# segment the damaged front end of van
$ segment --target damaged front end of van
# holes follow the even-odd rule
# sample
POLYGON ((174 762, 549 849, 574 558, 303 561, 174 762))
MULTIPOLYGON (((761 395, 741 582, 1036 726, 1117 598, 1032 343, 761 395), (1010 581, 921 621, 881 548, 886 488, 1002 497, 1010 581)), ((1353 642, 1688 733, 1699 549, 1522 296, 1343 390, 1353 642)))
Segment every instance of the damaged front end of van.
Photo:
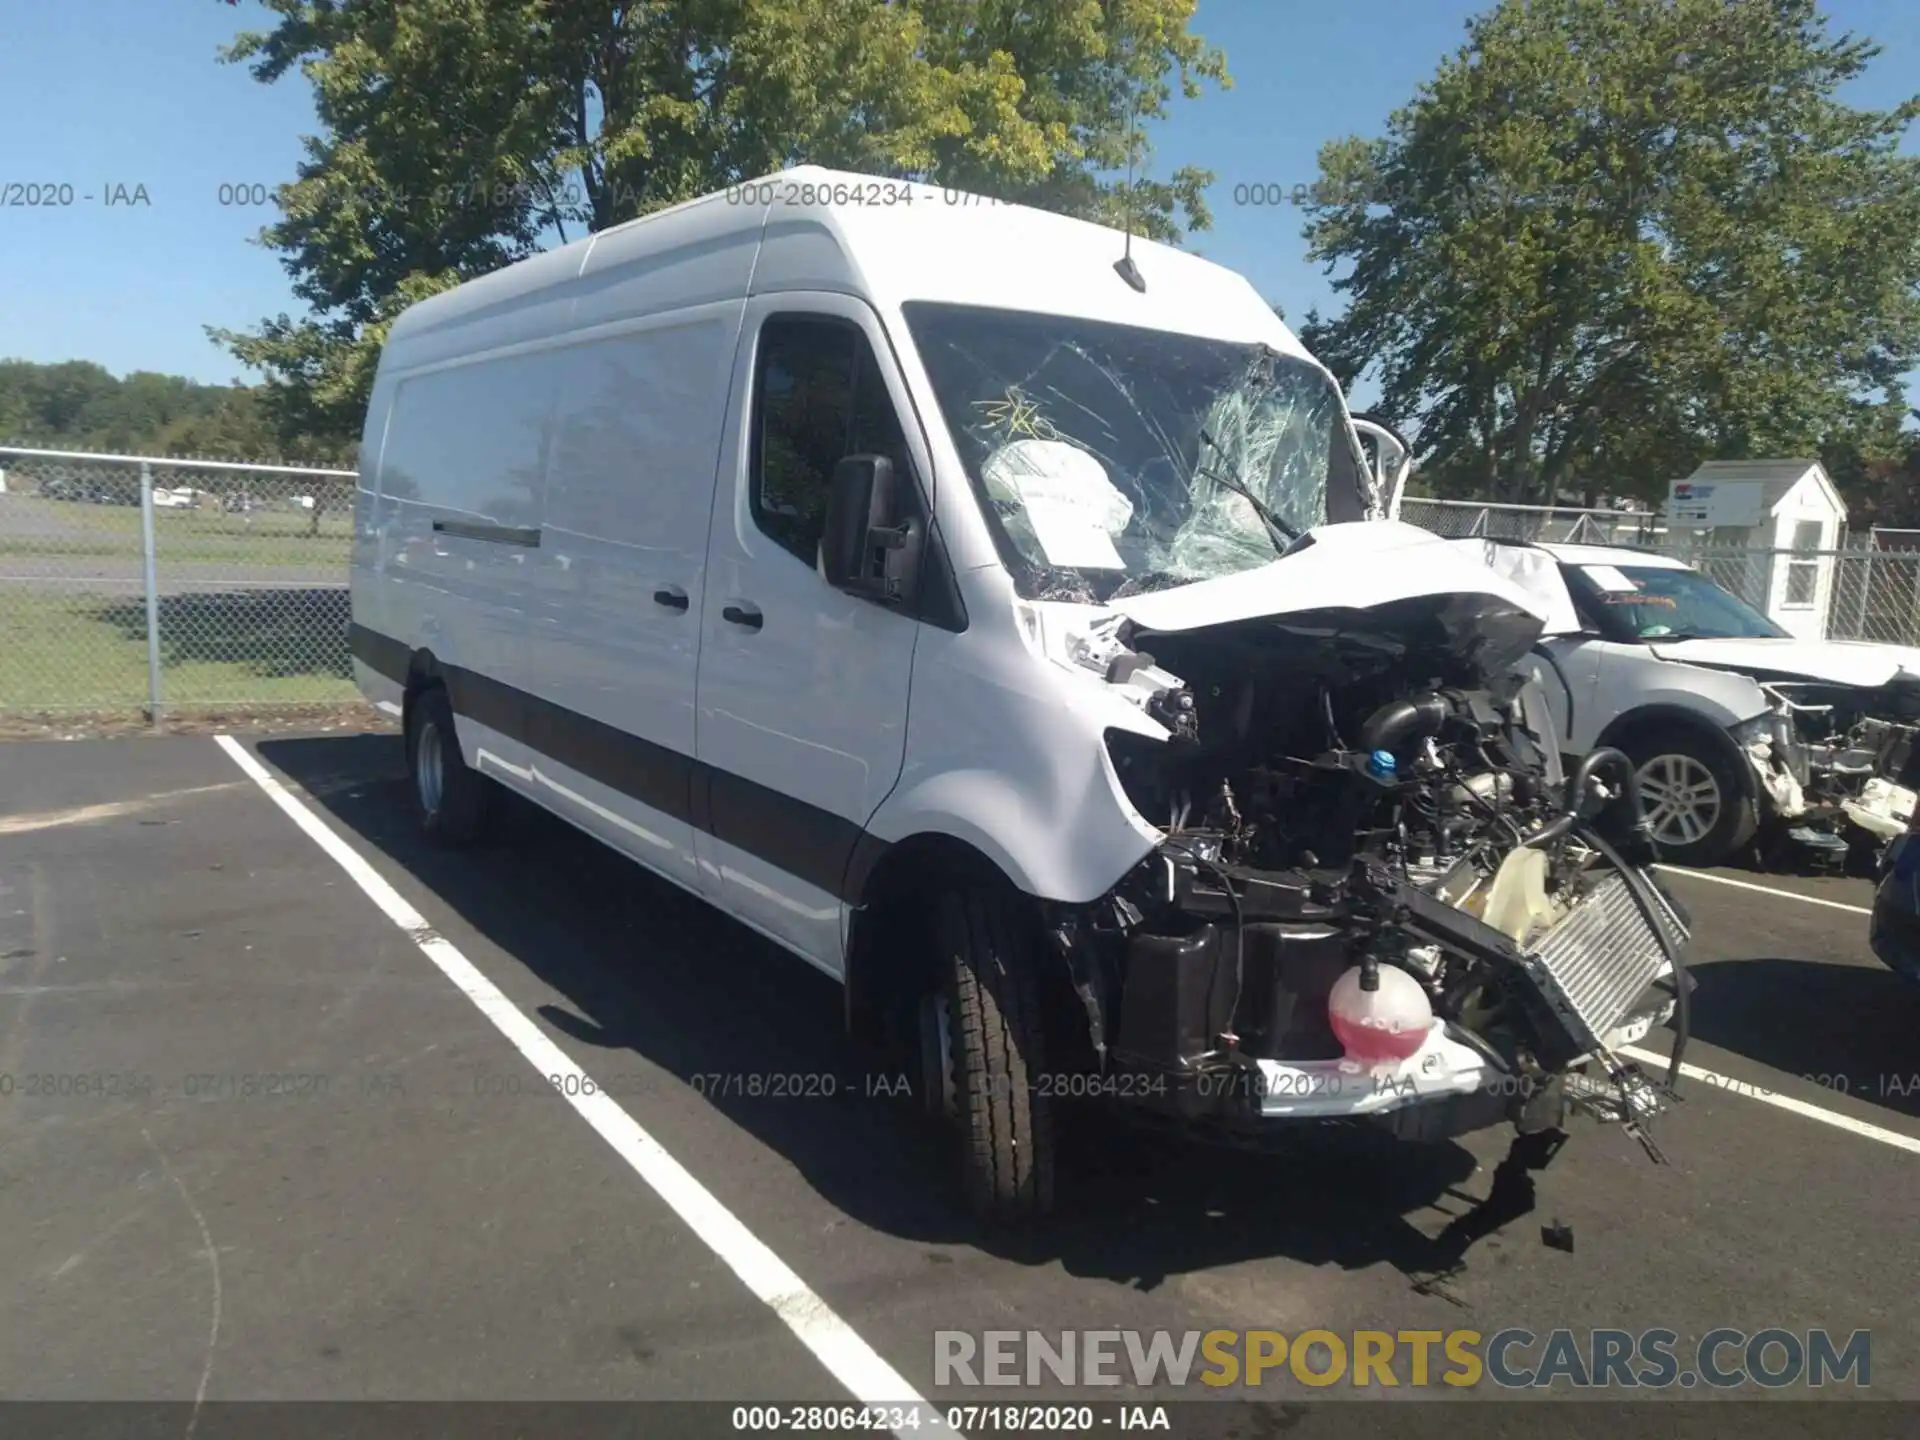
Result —
MULTIPOLYGON (((1087 856, 1069 888, 1093 900, 1043 903, 1057 1005, 1069 1014, 1088 1090, 1224 1140, 1257 1142, 1307 1121, 1360 1122, 1434 1140, 1511 1120, 1525 1133, 1557 1132, 1570 1108, 1623 1124, 1658 1159, 1647 1124, 1670 1101, 1686 1036, 1688 916, 1653 876, 1632 766, 1619 751, 1595 751, 1569 776, 1539 684, 1519 668, 1548 625, 1526 591, 1456 545, 1394 518, 1409 447, 1386 424, 1349 414, 1331 374, 1303 351, 1073 320, 907 305, 907 317, 947 426, 1011 579, 1021 640, 1057 683, 1021 688, 1039 706, 1026 747, 1041 754, 1054 734, 1086 735, 1101 756, 1101 784, 1054 787, 1059 847, 1087 856), (1670 1017, 1678 1022, 1673 1064, 1662 1077, 1643 1073, 1625 1051, 1670 1017)), ((1015 762, 982 756, 980 773, 1015 762)))
POLYGON ((1094 904, 1051 907, 1048 937, 1078 999, 1103 1092, 1222 1141, 1257 1142, 1299 1121, 1363 1122, 1411 1139, 1440 1139, 1510 1121, 1524 1134, 1560 1129, 1570 1110, 1621 1124, 1659 1161, 1647 1124, 1670 1102, 1686 1037, 1688 915, 1653 875, 1630 764, 1618 751, 1597 751, 1565 775, 1542 694, 1515 665, 1539 639, 1544 623, 1500 578, 1391 520, 1319 528, 1263 570, 1091 607, 1027 605, 1032 645, 1129 699, 1128 720, 1104 731, 1115 784, 1161 838, 1151 853, 1094 904), (1649 1076, 1622 1052, 1678 1014, 1671 1069, 1649 1076))

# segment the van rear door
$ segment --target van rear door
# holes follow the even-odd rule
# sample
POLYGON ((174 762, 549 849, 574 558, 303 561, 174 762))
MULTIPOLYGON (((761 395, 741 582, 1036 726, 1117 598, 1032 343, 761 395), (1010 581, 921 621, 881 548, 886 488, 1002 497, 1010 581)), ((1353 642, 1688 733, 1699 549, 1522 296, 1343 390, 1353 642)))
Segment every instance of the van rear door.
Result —
POLYGON ((715 496, 702 620, 696 743, 705 800, 695 794, 704 882, 726 908, 837 976, 843 969, 841 890, 855 842, 902 772, 911 668, 919 624, 893 608, 834 590, 819 576, 818 551, 831 472, 843 454, 886 453, 903 476, 928 476, 928 451, 877 316, 863 301, 845 295, 784 293, 749 300, 732 378, 733 409, 715 496))

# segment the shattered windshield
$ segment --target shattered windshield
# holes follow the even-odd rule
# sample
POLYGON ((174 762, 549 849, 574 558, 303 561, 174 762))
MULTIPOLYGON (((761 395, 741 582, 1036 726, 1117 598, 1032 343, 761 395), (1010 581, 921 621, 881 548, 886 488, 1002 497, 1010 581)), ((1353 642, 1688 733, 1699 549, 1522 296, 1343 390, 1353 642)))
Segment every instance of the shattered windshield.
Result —
POLYGON ((943 415, 1020 593, 1030 599, 1096 601, 1213 578, 1272 562, 1293 537, 1328 521, 1362 519, 1362 462, 1355 453, 1338 390, 1321 369, 1268 348, 1074 318, 913 301, 903 311, 943 415))

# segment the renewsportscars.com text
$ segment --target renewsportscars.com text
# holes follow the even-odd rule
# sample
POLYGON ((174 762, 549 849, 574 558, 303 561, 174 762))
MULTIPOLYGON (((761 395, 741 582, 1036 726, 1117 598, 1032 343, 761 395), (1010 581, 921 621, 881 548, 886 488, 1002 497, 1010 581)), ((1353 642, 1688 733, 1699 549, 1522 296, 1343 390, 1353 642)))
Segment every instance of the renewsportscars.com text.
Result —
POLYGON ((935 1332, 935 1387, 1166 1385, 1243 1386, 1451 1387, 1660 1389, 1870 1385, 1871 1332, 1858 1329, 1839 1339, 1823 1328, 1798 1331, 1772 1327, 1756 1330, 1716 1329, 1688 1342, 1673 1330, 1557 1329, 1541 1334, 1515 1327, 1489 1333, 1469 1330, 1237 1331, 935 1332))

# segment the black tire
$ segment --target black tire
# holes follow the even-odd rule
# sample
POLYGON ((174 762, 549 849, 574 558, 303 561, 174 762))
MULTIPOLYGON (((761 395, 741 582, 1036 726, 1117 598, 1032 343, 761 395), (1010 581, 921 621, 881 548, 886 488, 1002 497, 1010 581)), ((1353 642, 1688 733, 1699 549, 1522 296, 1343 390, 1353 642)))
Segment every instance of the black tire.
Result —
POLYGON ((444 688, 434 684, 418 693, 408 709, 406 732, 408 767, 414 804, 423 832, 437 843, 455 849, 480 843, 491 834, 498 809, 499 789, 495 782, 467 766, 458 743, 451 707, 444 688), (427 770, 437 771, 438 784, 429 781, 427 770))
MULTIPOLYGON (((1037 978, 1036 928, 1011 892, 999 886, 969 883, 941 893, 932 909, 936 988, 928 1002, 945 1016, 947 1069, 951 1087, 945 1097, 949 1120, 957 1132, 963 1186, 974 1214, 991 1223, 1016 1223, 1049 1214, 1053 1208, 1056 1151, 1055 1098, 1042 1088, 1046 1059, 1037 978)), ((934 1036, 923 1035, 923 1045, 935 1047, 934 1036)))
MULTIPOLYGON (((1758 827, 1757 810, 1747 776, 1735 768, 1733 759, 1707 736, 1683 727, 1667 727, 1636 733, 1618 747, 1630 757, 1640 775, 1643 813, 1655 821, 1655 840, 1661 861, 1699 869, 1718 865, 1752 842, 1758 827), (1701 773, 1711 776, 1718 796, 1714 816, 1701 833, 1685 839, 1673 814, 1661 815, 1661 803, 1652 786, 1676 774, 1701 773)), ((1707 817, 1696 814, 1697 822, 1707 817)))

